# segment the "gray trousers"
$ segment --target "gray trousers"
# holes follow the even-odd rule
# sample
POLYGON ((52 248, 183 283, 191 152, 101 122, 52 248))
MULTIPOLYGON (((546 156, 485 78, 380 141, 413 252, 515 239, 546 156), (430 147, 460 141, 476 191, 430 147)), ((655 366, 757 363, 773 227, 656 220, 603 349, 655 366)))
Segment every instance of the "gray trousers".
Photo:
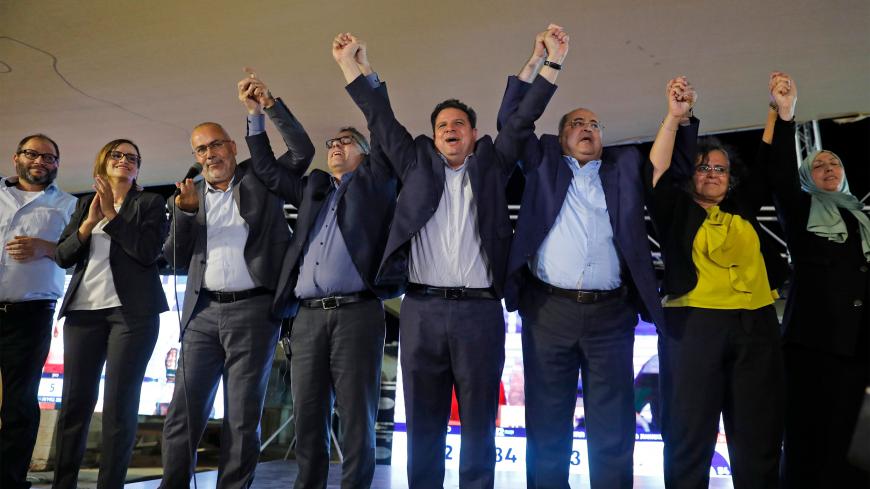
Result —
POLYGON ((291 386, 294 402, 295 425, 297 442, 296 455, 299 471, 294 487, 298 489, 326 488, 329 464, 330 430, 333 402, 340 419, 341 446, 344 456, 341 488, 369 488, 373 479, 375 464, 375 425, 379 403, 381 370, 385 333, 384 311, 381 301, 374 299, 329 310, 301 308, 294 321, 291 336, 291 386))
POLYGON ((101 489, 123 489, 136 434, 141 387, 147 365, 156 343, 159 330, 159 315, 133 315, 125 313, 122 306, 92 311, 68 311, 64 329, 64 376, 62 402, 57 424, 56 461, 53 489, 75 489, 80 467, 85 450, 89 425, 98 398, 101 374, 105 363, 104 399, 100 465, 97 487, 101 489))
POLYGON ((229 303, 218 303, 200 296, 192 317, 184 333, 174 392, 163 430, 162 457, 164 472, 161 488, 188 489, 195 466, 195 451, 204 431, 215 397, 219 380, 223 377, 224 399, 224 416, 221 434, 217 489, 246 488, 252 483, 260 446, 260 422, 269 375, 278 337, 280 323, 270 317, 271 295, 261 295, 229 303))

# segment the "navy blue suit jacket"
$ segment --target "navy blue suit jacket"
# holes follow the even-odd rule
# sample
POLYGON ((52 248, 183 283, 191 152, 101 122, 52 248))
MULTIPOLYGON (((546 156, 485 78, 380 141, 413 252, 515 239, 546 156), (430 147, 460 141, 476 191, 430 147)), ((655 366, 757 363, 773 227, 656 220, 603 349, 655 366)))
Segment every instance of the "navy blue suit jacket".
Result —
MULTIPOLYGON (((380 285, 404 286, 408 280, 411 238, 421 230, 437 210, 445 184, 445 164, 434 145, 432 138, 425 136, 412 137, 396 119, 388 100, 377 95, 361 75, 347 86, 347 90, 365 115, 371 135, 380 141, 402 185, 390 231, 377 279, 380 285)), ((473 154, 466 164, 470 182, 477 209, 477 224, 483 252, 491 271, 494 290, 499 296, 503 295, 506 265, 512 232, 505 194, 505 187, 515 167, 521 146, 518 142, 499 137, 494 141, 487 135, 476 142, 473 154)), ((530 97, 520 103, 516 111, 534 119, 540 117, 552 93, 535 98, 530 97)))
MULTIPOLYGON (((402 292, 401 288, 393 286, 376 286, 374 281, 386 242, 390 222, 396 202, 397 180, 381 152, 377 143, 373 141, 372 152, 357 168, 336 210, 338 224, 352 260, 368 289, 383 299, 394 297, 402 292)), ((278 162, 273 154, 266 133, 246 138, 251 153, 252 169, 270 190, 298 209, 298 215, 293 236, 283 258, 272 308, 273 314, 279 317, 295 316, 299 306, 299 300, 294 294, 301 258, 309 235, 318 230, 312 229, 332 184, 332 176, 323 170, 314 170, 305 177, 278 162)), ((380 97, 387 98, 384 90, 380 97)))
MULTIPOLYGON (((533 133, 536 119, 517 109, 529 97, 538 98, 540 93, 554 90, 554 86, 539 75, 531 84, 523 82, 514 77, 510 78, 499 117, 502 127, 499 137, 520 141, 523 147, 520 164, 525 180, 520 213, 508 261, 505 299, 508 310, 517 310, 520 292, 526 277, 527 261, 536 254, 554 223, 562 207, 574 174, 564 161, 562 147, 556 135, 545 135, 538 137, 533 133)), ((642 164, 646 161, 635 147, 605 148, 599 173, 613 230, 616 249, 620 260, 623 282, 627 285, 640 311, 648 314, 656 324, 663 324, 663 314, 654 273, 644 217, 645 196, 642 178, 642 164)))

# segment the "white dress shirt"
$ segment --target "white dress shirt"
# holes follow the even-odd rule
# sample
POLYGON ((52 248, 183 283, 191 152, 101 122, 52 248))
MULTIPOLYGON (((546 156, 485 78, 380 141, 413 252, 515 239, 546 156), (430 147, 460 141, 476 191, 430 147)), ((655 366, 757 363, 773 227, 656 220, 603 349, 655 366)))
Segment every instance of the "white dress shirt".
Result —
POLYGON ((249 226, 242 218, 233 197, 233 189, 236 181, 233 177, 226 191, 222 191, 205 182, 205 204, 207 239, 207 256, 203 284, 204 288, 215 291, 238 291, 251 289, 256 287, 245 260, 244 251, 249 233, 249 226))
POLYGON ((56 242, 67 225, 76 206, 76 198, 60 189, 53 183, 40 192, 25 192, 12 185, 5 179, 0 180, 0 246, 0 302, 17 302, 33 300, 55 300, 63 295, 64 271, 56 265, 52 257, 45 257, 25 262, 19 262, 11 258, 5 250, 5 245, 16 236, 28 236, 56 242))

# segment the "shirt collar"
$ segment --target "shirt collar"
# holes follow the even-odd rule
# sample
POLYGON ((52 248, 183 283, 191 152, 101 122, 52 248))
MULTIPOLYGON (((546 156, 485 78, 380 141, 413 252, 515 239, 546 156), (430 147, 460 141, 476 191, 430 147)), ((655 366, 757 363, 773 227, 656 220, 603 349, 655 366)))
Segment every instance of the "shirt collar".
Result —
MULTIPOLYGON (((207 192, 214 192, 225 193, 222 191, 211 185, 208 181, 204 180, 206 187, 207 192)), ((235 180, 235 176, 233 176, 230 181, 226 191, 224 192, 228 192, 232 191, 234 186, 235 180)))
MULTIPOLYGON (((2 185, 0 188, 10 189, 13 188, 17 188, 17 184, 10 181, 9 178, 4 177, 0 179, 2 181, 2 185)), ((46 193, 52 193, 60 191, 59 187, 58 187, 54 181, 47 186, 42 190, 46 193)))
POLYGON ((356 170, 353 170, 342 175, 341 181, 336 179, 336 178, 331 176, 331 181, 333 188, 337 189, 348 184, 354 175, 356 170))
POLYGON ((576 158, 569 155, 563 155, 564 161, 574 170, 576 169, 578 173, 583 174, 597 174, 600 168, 602 161, 600 160, 592 160, 581 166, 576 158))
POLYGON ((446 157, 442 153, 438 152, 439 157, 441 158, 443 162, 446 167, 446 169, 451 170, 455 172, 459 172, 464 170, 465 166, 474 153, 469 153, 465 158, 463 162, 459 167, 455 168, 451 167, 446 157))

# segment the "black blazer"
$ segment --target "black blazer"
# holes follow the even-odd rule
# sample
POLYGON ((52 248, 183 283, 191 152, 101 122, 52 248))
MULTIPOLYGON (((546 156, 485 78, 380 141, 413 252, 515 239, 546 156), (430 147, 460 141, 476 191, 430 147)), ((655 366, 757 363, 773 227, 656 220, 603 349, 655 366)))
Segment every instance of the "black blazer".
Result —
POLYGON ((783 321, 785 341, 830 353, 850 356, 856 354, 859 347, 867 348, 866 344, 859 341, 862 331, 866 333, 869 327, 865 308, 870 307, 870 267, 863 255, 857 220, 850 212, 841 210, 849 234, 845 243, 836 243, 806 230, 812 196, 801 190, 797 167, 794 140, 794 122, 787 122, 777 119, 771 148, 770 177, 780 221, 784 229, 792 260, 793 268, 783 321))
MULTIPOLYGON (((706 218, 706 210, 694 201, 691 195, 685 190, 686 180, 693 172, 697 150, 696 143, 699 121, 692 117, 692 123, 687 127, 679 128, 674 153, 671 167, 662 175, 653 189, 652 184, 652 162, 646 165, 644 176, 649 197, 649 212, 660 241, 665 269, 661 293, 677 296, 684 295, 697 286, 697 272, 692 257, 692 248, 695 236, 706 218)), ((738 187, 728 193, 719 206, 722 211, 737 215, 751 223, 759 238, 761 251, 771 289, 777 289, 783 285, 788 273, 788 266, 774 241, 760 226, 756 218, 764 199, 770 193, 765 172, 759 170, 760 163, 764 158, 762 150, 756 160, 747 163, 747 171, 738 187)))
MULTIPOLYGON (((161 282, 156 262, 160 255, 162 244, 166 236, 167 228, 165 200, 160 195, 131 188, 115 218, 106 224, 104 231, 111 239, 109 258, 115 289, 125 311, 140 315, 154 315, 169 310, 161 282)), ((56 251, 55 259, 62 268, 75 267, 70 284, 65 294, 58 316, 64 316, 70 301, 75 295, 88 264, 90 248, 90 238, 83 242, 78 239, 77 230, 86 217, 95 193, 79 198, 74 214, 61 236, 56 251)))
MULTIPOLYGON (((425 136, 412 137, 396 119, 388 100, 377 95, 361 75, 345 88, 365 115, 371 135, 380 141, 389 160, 402 185, 384 254, 376 280, 379 285, 401 287, 408 282, 410 246, 411 238, 420 231, 435 213, 444 190, 445 176, 444 162, 436 150, 432 138, 425 136)), ((494 142, 488 135, 476 141, 474 152, 466 166, 477 210, 477 224, 483 252, 489 265, 496 294, 502 297, 505 283, 505 272, 512 233, 504 188, 515 167, 519 154, 519 143, 498 137, 494 142)), ((546 106, 545 101, 536 105, 530 101, 517 110, 532 112, 531 117, 538 118, 546 106)))
MULTIPOLYGON (((369 291, 384 299, 398 296, 403 290, 395 285, 375 286, 375 278, 383 252, 396 201, 397 180, 374 139, 371 156, 367 156, 357 169, 338 205, 337 221, 352 260, 369 291)), ((305 177, 280 164, 273 154, 267 134, 262 134, 245 138, 251 153, 253 171, 269 189, 299 209, 293 236, 282 260, 272 311, 276 317, 295 316, 300 301, 293 293, 297 282, 301 256, 314 224, 332 184, 332 176, 323 170, 314 170, 305 177)), ((385 88, 378 88, 382 95, 386 97, 385 88)))

